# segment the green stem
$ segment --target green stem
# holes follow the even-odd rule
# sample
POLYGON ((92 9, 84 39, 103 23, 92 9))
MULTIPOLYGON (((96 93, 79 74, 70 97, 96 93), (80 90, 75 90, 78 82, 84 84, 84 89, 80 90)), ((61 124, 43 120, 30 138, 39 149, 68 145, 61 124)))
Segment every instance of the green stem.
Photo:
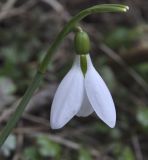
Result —
POLYGON ((27 90, 24 95, 20 103, 17 107, 11 118, 8 120, 7 124, 1 132, 0 137, 0 147, 1 147, 12 130, 15 126, 17 122, 21 116, 25 108, 32 96, 34 92, 38 87, 48 66, 48 64, 53 54, 69 32, 74 31, 77 27, 78 22, 87 16, 94 13, 103 12, 126 12, 128 9, 128 7, 123 5, 114 4, 108 5, 110 4, 103 4, 101 5, 97 5, 84 10, 79 13, 75 16, 67 23, 63 29, 58 35, 55 39, 48 51, 44 58, 39 67, 39 71, 35 76, 32 82, 27 90))
POLYGON ((22 114, 25 108, 33 94, 36 89, 39 85, 39 84, 43 77, 43 74, 38 72, 37 72, 33 80, 32 79, 32 84, 31 82, 30 86, 25 93, 20 103, 16 109, 14 113, 10 119, 9 120, 7 124, 2 131, 0 135, 0 146, 2 146, 2 145, 10 133, 11 131, 14 127, 17 122, 22 114))
POLYGON ((94 13, 103 12, 126 12, 128 10, 128 6, 115 4, 101 4, 103 5, 98 5, 88 8, 84 10, 83 10, 76 15, 67 23, 63 29, 58 35, 53 43, 47 52, 46 56, 44 58, 39 68, 40 72, 44 73, 46 71, 49 61, 53 54, 56 50, 61 42, 66 36, 69 32, 74 31, 77 27, 77 25, 79 22, 80 21, 87 16, 94 13))

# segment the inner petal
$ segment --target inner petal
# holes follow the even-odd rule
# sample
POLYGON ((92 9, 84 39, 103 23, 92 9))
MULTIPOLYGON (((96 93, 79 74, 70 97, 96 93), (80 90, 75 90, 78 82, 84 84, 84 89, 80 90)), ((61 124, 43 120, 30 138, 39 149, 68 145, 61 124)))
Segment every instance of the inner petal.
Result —
POLYGON ((84 97, 81 108, 80 109, 76 115, 79 117, 86 117, 94 112, 94 111, 88 99, 85 88, 84 90, 84 97))

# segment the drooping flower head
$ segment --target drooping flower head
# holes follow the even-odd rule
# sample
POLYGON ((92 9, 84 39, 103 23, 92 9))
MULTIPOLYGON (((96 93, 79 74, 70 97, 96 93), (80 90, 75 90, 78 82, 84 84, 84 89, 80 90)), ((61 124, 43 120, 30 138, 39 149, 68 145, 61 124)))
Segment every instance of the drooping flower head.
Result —
POLYGON ((112 99, 112 97, 105 83, 94 67, 91 60, 89 53, 90 46, 89 43, 89 38, 86 32, 82 31, 81 31, 76 34, 75 39, 75 45, 76 51, 78 54, 76 56, 72 67, 60 84, 55 94, 51 109, 50 122, 52 130, 53 129, 58 129, 63 127, 67 122, 71 120, 74 116, 85 117, 89 115, 94 112, 95 112, 100 119, 105 122, 108 126, 112 128, 115 126, 116 118, 116 113, 114 103, 112 99))

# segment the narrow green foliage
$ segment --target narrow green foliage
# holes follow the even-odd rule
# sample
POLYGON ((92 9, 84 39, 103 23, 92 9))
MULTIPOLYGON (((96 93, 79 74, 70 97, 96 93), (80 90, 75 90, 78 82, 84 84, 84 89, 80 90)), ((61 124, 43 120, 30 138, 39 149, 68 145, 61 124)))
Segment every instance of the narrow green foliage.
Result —
POLYGON ((22 114, 25 108, 29 101, 36 89, 39 85, 43 77, 43 74, 42 74, 38 72, 37 72, 30 86, 27 90, 19 104, 14 113, 10 118, 8 122, 4 128, 0 133, 0 146, 2 146, 2 144, 3 144, 10 133, 11 131, 14 127, 17 122, 22 114))

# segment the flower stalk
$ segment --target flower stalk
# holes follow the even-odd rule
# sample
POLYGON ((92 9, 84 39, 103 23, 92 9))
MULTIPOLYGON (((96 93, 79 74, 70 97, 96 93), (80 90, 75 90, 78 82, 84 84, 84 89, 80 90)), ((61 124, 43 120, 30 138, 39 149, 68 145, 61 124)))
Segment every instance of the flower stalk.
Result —
POLYGON ((62 30, 57 36, 55 40, 51 45, 51 46, 47 52, 47 53, 44 58, 39 67, 39 71, 44 74, 48 66, 49 61, 56 50, 60 44, 63 40, 70 32, 75 31, 80 28, 77 25, 82 19, 91 14, 97 13, 108 12, 126 12, 129 8, 128 6, 116 4, 101 4, 103 5, 98 5, 88 8, 84 10, 83 10, 73 17, 65 26, 62 30))
MULTIPOLYGON (((47 53, 42 61, 34 78, 32 81, 32 82, 26 91, 23 97, 12 116, 11 116, 3 130, 0 133, 0 147, 2 146, 6 139, 13 129, 24 111, 24 110, 32 96, 35 91, 39 86, 44 76, 44 74, 46 71, 50 60, 52 56, 58 48, 61 43, 68 34, 69 33, 78 29, 78 27, 77 25, 82 19, 91 14, 105 12, 126 12, 128 9, 128 7, 124 5, 112 4, 103 4, 101 5, 97 5, 81 11, 68 22, 62 30, 57 36, 54 41, 51 45, 47 52, 47 53)), ((85 68, 84 71, 85 73, 85 68)))

